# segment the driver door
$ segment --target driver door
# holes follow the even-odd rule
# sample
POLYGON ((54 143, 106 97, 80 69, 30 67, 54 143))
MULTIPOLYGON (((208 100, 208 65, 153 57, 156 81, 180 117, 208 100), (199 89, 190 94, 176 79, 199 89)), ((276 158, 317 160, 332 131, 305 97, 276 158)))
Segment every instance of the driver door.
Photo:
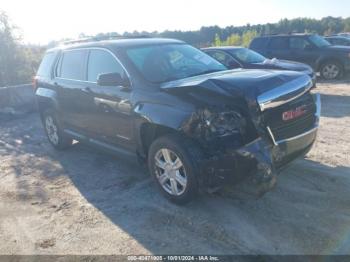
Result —
POLYGON ((288 58, 289 60, 296 61, 307 64, 313 67, 314 67, 318 57, 317 51, 317 47, 316 47, 310 42, 305 38, 301 37, 290 37, 289 42, 290 54, 290 58, 288 58))
POLYGON ((133 148, 132 107, 130 100, 131 92, 131 87, 121 86, 101 86, 97 84, 97 79, 100 74, 113 73, 119 73, 123 78, 127 78, 127 74, 123 67, 113 54, 107 50, 101 49, 91 49, 89 52, 87 66, 87 79, 85 91, 91 98, 90 112, 91 112, 89 127, 89 132, 91 136, 109 143, 113 143, 126 148, 133 148))

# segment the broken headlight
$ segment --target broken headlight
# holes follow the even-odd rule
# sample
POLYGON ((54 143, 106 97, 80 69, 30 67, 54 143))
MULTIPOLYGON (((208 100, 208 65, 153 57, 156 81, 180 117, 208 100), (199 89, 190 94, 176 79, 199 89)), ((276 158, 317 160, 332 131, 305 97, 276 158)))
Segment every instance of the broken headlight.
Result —
POLYGON ((206 133, 206 138, 218 138, 235 135, 240 136, 245 133, 246 125, 246 121, 244 117, 240 113, 235 111, 218 112, 212 113, 214 112, 204 111, 204 118, 206 133))
POLYGON ((237 110, 231 110, 233 109, 225 110, 209 109, 205 108, 197 111, 183 124, 183 131, 187 134, 197 139, 202 145, 211 149, 220 149, 224 147, 239 147, 247 140, 247 127, 248 125, 247 118, 237 110))
POLYGON ((195 126, 195 133, 199 135, 203 139, 202 141, 207 143, 209 142, 211 147, 217 147, 221 148, 223 146, 234 147, 242 145, 245 136, 247 123, 245 118, 237 111, 227 111, 221 112, 213 111, 206 109, 201 111, 201 115, 199 123, 195 126))

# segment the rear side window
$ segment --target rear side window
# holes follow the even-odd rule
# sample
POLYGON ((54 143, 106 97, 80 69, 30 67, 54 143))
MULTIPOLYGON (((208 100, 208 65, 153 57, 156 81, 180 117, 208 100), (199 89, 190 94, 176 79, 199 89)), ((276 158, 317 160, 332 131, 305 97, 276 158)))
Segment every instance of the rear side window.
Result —
POLYGON ((38 76, 47 77, 51 77, 52 67, 55 61, 56 55, 56 53, 54 52, 48 52, 50 53, 46 53, 39 67, 37 74, 38 76))
POLYGON ((250 48, 253 49, 263 49, 267 47, 268 40, 269 39, 265 37, 263 38, 257 38, 253 39, 250 45, 250 48))
POLYGON ((113 73, 119 73, 123 78, 124 76, 124 71, 122 67, 119 63, 109 52, 101 50, 91 50, 89 55, 88 66, 88 81, 93 82, 97 82, 97 79, 100 74, 113 73))
POLYGON ((60 69, 58 75, 58 76, 62 78, 74 80, 85 80, 85 64, 87 51, 83 50, 71 50, 73 51, 68 51, 64 52, 62 58, 61 57, 60 69))
POLYGON ((278 49, 276 50, 287 49, 288 47, 288 38, 284 37, 272 37, 270 41, 269 48, 272 49, 278 49))

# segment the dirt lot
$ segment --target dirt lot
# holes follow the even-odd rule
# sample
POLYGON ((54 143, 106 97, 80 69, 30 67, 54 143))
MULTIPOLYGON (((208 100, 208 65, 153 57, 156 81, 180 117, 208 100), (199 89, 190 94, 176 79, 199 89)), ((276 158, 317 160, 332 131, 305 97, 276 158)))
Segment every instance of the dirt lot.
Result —
POLYGON ((233 254, 350 254, 350 83, 319 84, 323 104, 322 121, 317 143, 306 159, 298 160, 280 175, 277 186, 274 190, 259 199, 243 198, 229 190, 220 195, 201 195, 198 200, 184 207, 178 207, 166 201, 159 193, 146 172, 136 165, 79 144, 64 152, 58 152, 52 149, 45 137, 38 117, 35 113, 26 117, 1 123, 0 128, 0 254, 176 254, 180 253, 233 254))

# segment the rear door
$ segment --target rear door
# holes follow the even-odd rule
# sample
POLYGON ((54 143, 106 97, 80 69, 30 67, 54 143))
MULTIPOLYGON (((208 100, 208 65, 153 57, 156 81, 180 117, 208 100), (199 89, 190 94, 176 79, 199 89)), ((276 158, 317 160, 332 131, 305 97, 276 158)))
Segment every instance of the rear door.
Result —
POLYGON ((285 59, 289 60, 291 56, 290 53, 288 41, 288 37, 282 36, 280 37, 271 37, 268 46, 268 48, 265 54, 268 58, 273 59, 271 58, 285 59))
POLYGON ((86 64, 88 51, 83 49, 74 49, 68 50, 62 52, 60 59, 55 71, 55 79, 54 83, 57 88, 59 100, 61 117, 65 128, 80 133, 84 133, 88 125, 89 121, 88 117, 90 108, 86 106, 91 104, 90 97, 86 95, 84 91, 86 75, 86 64))
POLYGON ((109 143, 114 143, 125 148, 133 148, 133 135, 132 106, 130 102, 131 91, 131 87, 121 86, 99 86, 97 83, 97 79, 100 74, 113 73, 119 73, 124 79, 128 78, 126 71, 115 55, 106 49, 100 49, 96 48, 89 51, 87 67, 87 81, 85 87, 86 93, 89 95, 90 99, 85 101, 89 103, 89 105, 85 106, 90 108, 89 116, 91 120, 88 126, 88 130, 92 137, 95 137, 99 140, 103 140, 109 143))
POLYGON ((258 38, 254 38, 250 44, 249 48, 267 57, 267 50, 269 39, 268 37, 256 37, 258 38))

